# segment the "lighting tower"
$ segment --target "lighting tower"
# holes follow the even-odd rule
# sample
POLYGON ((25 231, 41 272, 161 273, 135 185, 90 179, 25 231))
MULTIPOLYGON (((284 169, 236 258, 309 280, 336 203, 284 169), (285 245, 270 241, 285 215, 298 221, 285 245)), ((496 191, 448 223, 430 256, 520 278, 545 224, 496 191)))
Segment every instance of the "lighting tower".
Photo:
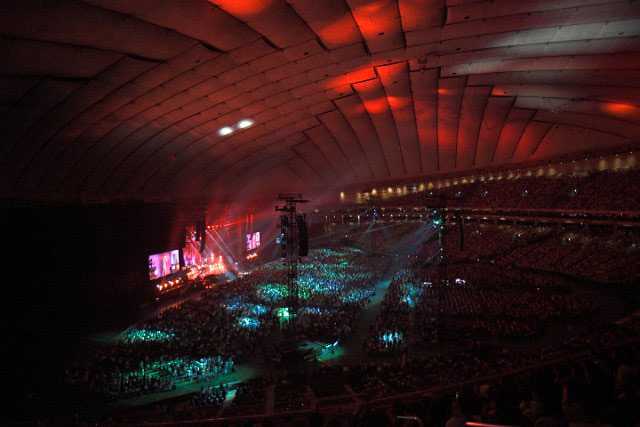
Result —
POLYGON ((444 223, 445 218, 441 209, 435 208, 432 211, 431 216, 432 224, 434 228, 438 234, 438 238, 440 247, 442 248, 442 239, 443 235, 444 223))
POLYGON ((440 280, 447 278, 447 265, 446 254, 444 250, 444 245, 443 238, 446 218, 442 208, 434 207, 431 211, 431 224, 438 237, 438 252, 434 258, 440 280))
POLYGON ((275 207, 275 210, 282 213, 280 217, 281 223, 281 234, 282 256, 285 260, 287 268, 287 284, 289 299, 288 305, 292 308, 292 314, 294 317, 297 313, 299 296, 297 282, 297 276, 299 257, 305 255, 307 250, 308 240, 306 234, 306 227, 303 216, 297 214, 296 207, 298 203, 306 203, 309 201, 302 198, 302 194, 298 193, 284 193, 278 195, 278 199, 283 205, 275 207), (305 232, 301 232, 303 226, 305 232))

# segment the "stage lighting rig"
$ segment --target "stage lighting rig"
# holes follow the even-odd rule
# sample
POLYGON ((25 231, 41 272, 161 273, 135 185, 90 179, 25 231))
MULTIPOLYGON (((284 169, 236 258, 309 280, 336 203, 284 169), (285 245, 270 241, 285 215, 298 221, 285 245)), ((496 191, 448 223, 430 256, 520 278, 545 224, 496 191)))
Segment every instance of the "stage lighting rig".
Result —
POLYGON ((441 209, 433 209, 432 211, 432 215, 431 215, 433 227, 439 231, 441 230, 444 224, 444 216, 441 209))

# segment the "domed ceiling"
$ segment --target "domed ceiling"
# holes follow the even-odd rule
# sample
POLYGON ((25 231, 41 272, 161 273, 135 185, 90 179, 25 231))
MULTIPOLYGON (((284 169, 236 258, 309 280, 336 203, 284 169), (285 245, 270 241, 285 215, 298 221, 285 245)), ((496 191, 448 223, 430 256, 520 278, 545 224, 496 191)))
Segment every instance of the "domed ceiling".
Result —
POLYGON ((0 3, 1 59, 0 63, 1 197, 77 199, 169 199, 240 194, 248 186, 268 190, 339 188, 344 185, 509 164, 619 146, 639 141, 640 129, 640 2, 593 0, 111 0, 5 0, 0 3))

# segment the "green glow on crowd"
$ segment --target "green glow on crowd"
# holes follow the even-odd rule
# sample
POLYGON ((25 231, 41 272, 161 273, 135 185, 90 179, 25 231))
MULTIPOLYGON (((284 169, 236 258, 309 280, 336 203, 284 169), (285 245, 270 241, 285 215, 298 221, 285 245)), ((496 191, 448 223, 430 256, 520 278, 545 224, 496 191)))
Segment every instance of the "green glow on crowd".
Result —
MULTIPOLYGON (((258 286, 257 295, 261 300, 271 303, 276 303, 285 300, 289 295, 289 291, 286 285, 278 283, 266 283, 258 286)), ((305 286, 299 286, 298 291, 298 298, 303 299, 308 299, 311 295, 310 289, 305 286)), ((264 307, 263 305, 258 307, 264 307)))
POLYGON ((292 316, 290 312, 288 307, 280 307, 276 309, 276 315, 279 319, 284 320, 289 320, 292 316))
POLYGON ((249 316, 253 315, 257 316, 261 316, 265 314, 269 311, 268 307, 263 305, 250 303, 246 302, 243 298, 239 297, 233 297, 226 301, 224 306, 228 311, 237 312, 249 316))
POLYGON ((244 306, 244 302, 243 298, 236 296, 234 297, 229 299, 224 305, 226 309, 230 311, 234 311, 241 310, 244 306))
POLYGON ((132 344, 146 342, 165 342, 170 340, 174 338, 176 334, 160 330, 142 329, 128 329, 124 334, 123 341, 127 343, 132 344))
POLYGON ((298 279, 299 292, 302 294, 309 294, 309 296, 300 296, 301 298, 306 299, 312 294, 331 294, 339 292, 344 286, 336 280, 315 277, 309 274, 303 274, 298 279))
POLYGON ((332 343, 320 342, 307 342, 302 343, 299 348, 302 350, 312 350, 314 354, 316 360, 321 363, 326 363, 340 359, 344 355, 345 351, 343 347, 339 345, 338 340, 332 343))
POLYGON ((183 357, 167 360, 157 360, 146 364, 145 368, 143 368, 128 372, 126 375, 133 376, 144 376, 148 378, 173 377, 173 379, 181 378, 193 378, 199 375, 218 375, 230 372, 233 366, 233 362, 230 358, 226 362, 219 356, 214 357, 204 357, 196 359, 191 359, 183 357), (220 367, 222 361, 222 369, 220 367))
POLYGON ((330 314, 335 312, 335 310, 330 308, 323 308, 315 306, 313 307, 304 307, 300 309, 300 313, 302 314, 311 315, 319 315, 317 316, 323 315, 330 314))
POLYGON ((302 286, 298 286, 298 298, 305 300, 311 297, 311 293, 309 289, 302 286))
POLYGON ((354 303, 362 301, 369 297, 371 293, 365 290, 357 289, 353 289, 340 296, 340 300, 345 303, 354 303))
MULTIPOLYGON (((297 317, 296 331, 312 339, 328 340, 313 343, 313 356, 319 363, 329 363, 342 357, 345 351, 322 327, 324 322, 333 324, 343 321, 343 313, 359 312, 364 301, 376 293, 373 277, 379 275, 377 270, 368 270, 361 251, 357 249, 342 248, 313 250, 307 260, 299 264, 297 284, 299 302, 291 302, 285 266, 277 261, 255 268, 252 279, 229 284, 228 290, 203 296, 205 311, 222 312, 220 318, 212 318, 215 323, 219 321, 250 343, 261 338, 254 333, 274 322, 284 329, 292 325, 292 321, 297 317)), ((191 318, 191 310, 178 309, 175 323, 161 318, 138 325, 116 336, 120 343, 152 343, 171 342, 168 346, 139 344, 140 355, 122 355, 126 363, 109 370, 98 389, 117 396, 130 390, 143 393, 184 385, 196 381, 209 381, 231 373, 234 361, 217 356, 207 357, 214 352, 224 350, 226 354, 235 354, 236 348, 232 339, 229 348, 220 348, 218 337, 226 336, 208 322, 207 316, 201 316, 206 328, 201 326, 200 317, 191 318), (191 337, 202 337, 205 344, 204 331, 211 331, 210 346, 201 345, 194 351, 190 342, 191 337)), ((393 332, 394 327, 388 326, 382 337, 376 331, 371 337, 393 348, 402 338, 401 332, 393 332)), ((410 298, 405 301, 410 306, 419 295, 416 290, 408 289, 400 297, 410 298)), ((233 399, 231 392, 226 398, 233 399)))
POLYGON ((258 304, 248 304, 248 310, 255 315, 260 316, 264 315, 268 312, 268 308, 266 306, 258 304))
POLYGON ((316 360, 321 363, 325 363, 331 361, 336 360, 340 358, 344 355, 344 350, 341 346, 337 345, 332 345, 330 344, 321 349, 321 350, 316 356, 316 360))
POLYGON ((231 389, 226 391, 225 400, 229 402, 234 400, 233 399, 236 397, 237 391, 237 389, 231 389))
POLYGON ((260 322, 258 319, 251 317, 244 316, 239 318, 238 319, 238 323, 242 328, 249 329, 256 329, 260 326, 260 322))
POLYGON ((269 302, 277 302, 287 298, 289 294, 288 290, 286 285, 279 283, 267 283, 258 285, 257 296, 263 300, 269 302))
POLYGON ((403 341, 403 336, 402 332, 396 331, 389 331, 391 332, 387 332, 383 333, 380 337, 380 341, 386 346, 384 347, 389 347, 393 345, 398 344, 403 341))
POLYGON ((401 289, 401 301, 408 306, 412 308, 416 305, 423 293, 423 289, 415 284, 408 283, 406 284, 402 284, 401 289))

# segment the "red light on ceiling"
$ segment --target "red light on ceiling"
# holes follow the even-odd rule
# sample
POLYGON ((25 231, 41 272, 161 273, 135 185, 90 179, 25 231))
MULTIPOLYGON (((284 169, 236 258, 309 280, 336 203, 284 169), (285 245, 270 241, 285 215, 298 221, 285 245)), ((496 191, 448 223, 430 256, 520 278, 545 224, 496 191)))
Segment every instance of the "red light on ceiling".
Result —
POLYGON ((401 109, 410 105, 410 99, 406 97, 387 96, 387 101, 390 106, 395 109, 401 109))
POLYGON ((384 2, 369 2, 369 5, 365 2, 352 1, 350 4, 354 12, 369 14, 375 14, 380 12, 385 6, 384 2), (362 4, 357 5, 355 3, 366 3, 362 4))
POLYGON ((359 41, 360 37, 351 15, 345 13, 343 16, 335 20, 320 24, 320 28, 318 30, 320 37, 326 42, 337 46, 341 46, 356 43, 359 41))
POLYGON ((324 81, 323 86, 327 89, 335 88, 336 87, 349 85, 353 83, 359 82, 370 79, 375 78, 375 73, 370 65, 366 65, 348 71, 344 74, 331 78, 324 81))
POLYGON ((622 103, 606 103, 603 108, 607 112, 616 115, 623 115, 633 113, 639 109, 634 105, 622 103))
POLYGON ((399 29, 399 16, 396 2, 391 0, 379 0, 374 2, 365 0, 352 0, 348 2, 360 29, 365 38, 382 36, 389 32, 399 29))
POLYGON ((387 110, 388 106, 385 98, 378 98, 375 99, 364 101, 365 109, 371 114, 378 114, 382 113, 387 110))
POLYGON ((274 0, 210 0, 208 1, 220 7, 230 14, 240 16, 245 18, 257 15, 264 11, 272 6, 274 0))

